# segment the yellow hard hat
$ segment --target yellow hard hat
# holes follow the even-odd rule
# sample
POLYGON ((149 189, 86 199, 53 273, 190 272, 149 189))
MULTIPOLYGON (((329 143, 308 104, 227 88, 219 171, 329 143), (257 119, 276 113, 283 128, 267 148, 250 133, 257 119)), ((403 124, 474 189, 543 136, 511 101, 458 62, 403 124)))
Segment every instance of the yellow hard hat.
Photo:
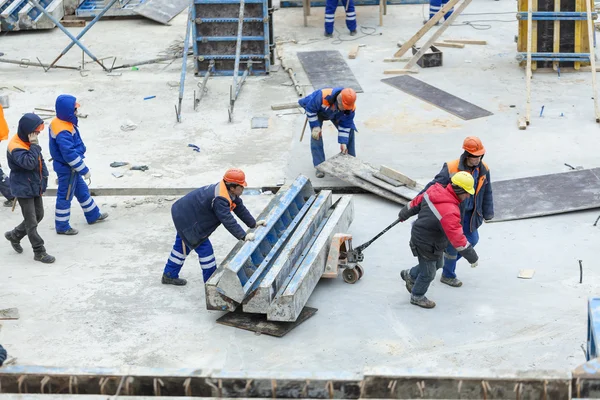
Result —
POLYGON ((452 184, 456 185, 464 190, 468 193, 472 195, 475 193, 474 186, 474 179, 472 175, 465 171, 459 171, 452 176, 451 180, 452 184))

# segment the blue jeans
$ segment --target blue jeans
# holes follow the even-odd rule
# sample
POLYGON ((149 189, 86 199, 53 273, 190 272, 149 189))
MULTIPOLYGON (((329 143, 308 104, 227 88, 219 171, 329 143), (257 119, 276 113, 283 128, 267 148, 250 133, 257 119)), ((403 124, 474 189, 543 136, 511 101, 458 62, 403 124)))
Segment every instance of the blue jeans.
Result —
MULTIPOLYGON (((449 278, 456 278, 455 272, 457 261, 462 257, 452 245, 449 245, 445 251, 444 257, 443 276, 449 278)), ((463 223, 463 227, 464 233, 469 243, 474 247, 478 243, 479 239, 479 235, 477 230, 471 232, 467 232, 468 228, 468 222, 467 220, 466 223, 467 224, 463 223), (465 229, 466 224, 467 228, 465 229)))
POLYGON ((443 256, 436 260, 429 260, 419 255, 418 260, 419 264, 411 269, 410 270, 410 279, 414 282, 412 291, 412 295, 419 297, 425 295, 431 282, 435 279, 436 273, 438 269, 442 268, 443 264, 443 256))
MULTIPOLYGON (((181 269, 190 250, 186 245, 185 249, 181 238, 177 233, 173 247, 164 269, 164 274, 171 278, 178 278, 181 269)), ((209 239, 205 239, 194 251, 198 254, 199 260, 203 275, 204 282, 207 282, 216 269, 216 261, 212 245, 209 239)))
MULTIPOLYGON (((323 140, 323 136, 317 140, 311 137, 311 152, 313 160, 313 164, 316 168, 316 166, 322 163, 326 160, 324 151, 323 140)), ((355 147, 355 133, 354 129, 350 129, 349 141, 347 145, 348 154, 355 157, 356 156, 355 147)))

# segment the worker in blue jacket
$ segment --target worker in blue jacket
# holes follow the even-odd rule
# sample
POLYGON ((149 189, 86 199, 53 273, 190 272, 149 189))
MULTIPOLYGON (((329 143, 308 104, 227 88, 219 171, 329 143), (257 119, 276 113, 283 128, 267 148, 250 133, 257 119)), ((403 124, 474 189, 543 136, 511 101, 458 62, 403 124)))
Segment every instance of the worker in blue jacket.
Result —
POLYGON ((0 344, 0 367, 1 367, 7 358, 7 352, 0 344))
POLYGON ((220 182, 199 188, 189 193, 174 203, 171 211, 174 224, 177 232, 174 245, 163 272, 162 283, 183 286, 188 282, 178 276, 188 254, 193 250, 197 252, 205 283, 209 279, 216 269, 217 264, 209 236, 222 224, 235 237, 239 240, 252 241, 255 237, 255 233, 246 233, 231 214, 232 210, 250 229, 259 226, 266 226, 266 221, 262 220, 256 221, 244 205, 240 196, 247 185, 244 172, 238 169, 229 169, 220 182))
POLYGON ((74 195, 82 207, 88 224, 93 224, 104 220, 108 217, 108 213, 102 213, 90 194, 88 185, 83 179, 90 180, 92 175, 84 161, 86 149, 79 132, 77 115, 79 106, 75 97, 68 95, 59 95, 56 101, 55 107, 57 117, 50 123, 50 153, 53 159, 53 167, 58 176, 58 185, 55 215, 55 229, 58 234, 75 235, 79 232, 70 226, 69 222, 71 210, 71 203, 74 195))
MULTIPOLYGON (((335 12, 339 4, 339 0, 327 0, 325 10, 325 37, 333 37, 335 16, 335 12)), ((354 0, 342 0, 342 6, 344 7, 346 15, 346 25, 349 31, 351 36, 356 35, 357 31, 356 13, 355 8, 354 0)))
MULTIPOLYGON (((313 161, 315 167, 325 161, 325 156, 322 135, 322 129, 323 121, 330 120, 338 130, 338 141, 342 153, 356 156, 355 147, 355 134, 356 128, 354 123, 354 119, 356 107, 356 92, 350 88, 345 88, 337 87, 318 90, 298 101, 299 105, 305 109, 307 118, 311 129, 311 150, 313 161)), ((316 171, 316 178, 322 178, 326 175, 320 171, 316 171)))
POLYGON ((11 171, 10 188, 20 205, 24 220, 11 231, 5 232, 5 237, 11 244, 14 250, 18 253, 24 252, 20 242, 27 235, 34 252, 34 260, 44 263, 53 263, 56 258, 46 253, 43 240, 38 233, 37 228, 44 215, 44 210, 42 196, 46 190, 48 178, 48 172, 42 154, 42 150, 39 144, 38 135, 44 130, 44 122, 37 114, 27 113, 21 118, 19 122, 17 135, 13 136, 8 144, 7 155, 8 164, 11 171))
MULTIPOLYGON (((478 230, 484 221, 489 221, 494 218, 493 195, 489 166, 482 160, 486 151, 480 139, 475 136, 469 136, 463 140, 463 153, 459 158, 445 163, 440 171, 421 193, 437 182, 444 186, 450 183, 452 176, 461 171, 465 171, 472 175, 475 183, 475 194, 461 203, 462 226, 464 234, 471 245, 475 246, 479 240, 478 230)), ((445 249, 443 271, 440 281, 452 287, 460 287, 463 283, 455 276, 456 265, 461 256, 455 248, 450 245, 445 249)))

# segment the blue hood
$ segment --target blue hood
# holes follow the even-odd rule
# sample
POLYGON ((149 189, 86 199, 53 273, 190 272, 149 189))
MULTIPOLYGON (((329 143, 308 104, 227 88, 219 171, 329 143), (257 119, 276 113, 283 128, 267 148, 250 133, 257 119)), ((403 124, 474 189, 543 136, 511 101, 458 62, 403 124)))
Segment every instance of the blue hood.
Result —
POLYGON ((44 122, 38 115, 31 113, 25 113, 19 121, 17 134, 20 139, 28 144, 29 140, 28 135, 35 131, 38 126, 44 122))
POLYGON ((76 97, 69 95, 60 95, 57 99, 55 105, 56 114, 58 119, 69 122, 77 126, 78 124, 78 119, 75 115, 76 97))

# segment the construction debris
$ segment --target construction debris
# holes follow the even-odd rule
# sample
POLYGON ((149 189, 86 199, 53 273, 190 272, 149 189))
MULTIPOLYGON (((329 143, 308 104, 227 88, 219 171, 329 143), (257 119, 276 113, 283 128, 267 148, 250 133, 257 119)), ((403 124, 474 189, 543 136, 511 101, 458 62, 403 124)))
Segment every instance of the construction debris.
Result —
POLYGON ((293 102, 291 103, 287 103, 277 104, 271 105, 271 109, 274 110, 281 110, 298 108, 300 107, 298 103, 299 102, 293 102))
POLYGON ((530 279, 534 276, 535 272, 535 270, 533 269, 522 269, 520 270, 519 271, 518 278, 525 279, 530 279))
POLYGON ((20 318, 18 308, 9 308, 7 309, 1 309, 0 312, 0 320, 16 320, 20 318))
POLYGON ((447 43, 461 44, 466 45, 464 44, 477 45, 487 45, 487 41, 483 40, 477 40, 457 39, 445 39, 444 42, 447 43))

